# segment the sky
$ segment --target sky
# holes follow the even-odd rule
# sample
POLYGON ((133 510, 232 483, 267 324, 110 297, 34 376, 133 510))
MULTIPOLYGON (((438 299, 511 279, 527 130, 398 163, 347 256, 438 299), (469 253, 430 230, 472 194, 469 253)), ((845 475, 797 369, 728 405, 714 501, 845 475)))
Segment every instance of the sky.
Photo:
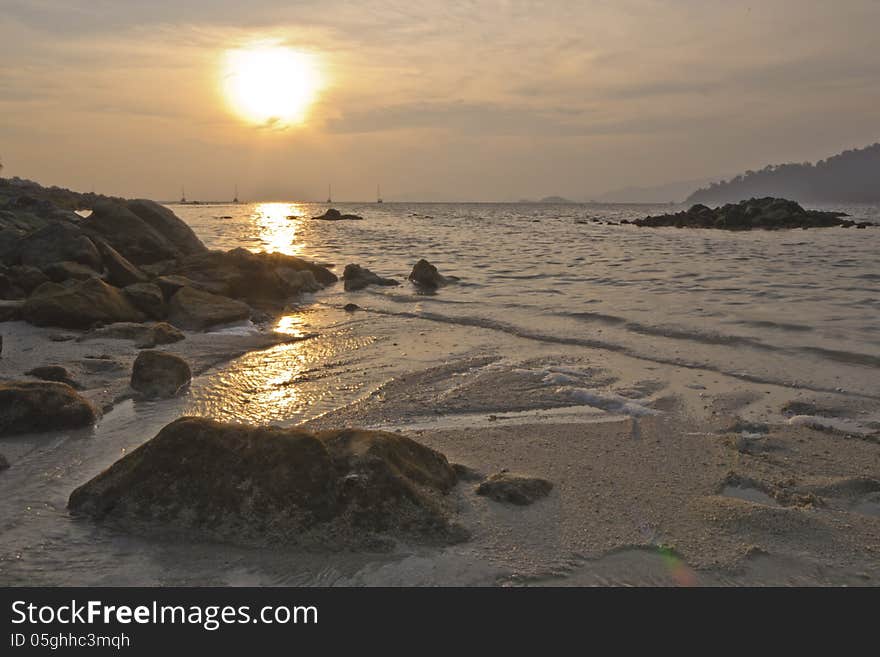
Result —
POLYGON ((613 189, 723 176, 770 163, 811 161, 880 140, 880 58, 877 54, 880 0, 763 0, 582 0, 578 1, 292 0, 0 0, 0 150, 5 176, 17 175, 45 183, 116 195, 174 199, 185 185, 188 198, 230 199, 237 184, 242 199, 324 199, 329 182, 338 200, 368 200, 380 183, 385 200, 503 201, 557 195, 583 201, 613 189), (244 120, 223 93, 227 51, 251 48, 256 44, 275 44, 306 54, 315 62, 322 82, 301 124, 282 125, 244 120))

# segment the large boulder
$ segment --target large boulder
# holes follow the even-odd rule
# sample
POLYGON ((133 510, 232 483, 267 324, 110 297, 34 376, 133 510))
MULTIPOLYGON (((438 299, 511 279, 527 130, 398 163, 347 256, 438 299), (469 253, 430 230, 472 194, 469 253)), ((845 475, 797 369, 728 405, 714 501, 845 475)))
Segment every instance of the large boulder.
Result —
POLYGON ((133 264, 140 265, 181 257, 183 253, 180 249, 136 214, 123 205, 109 200, 96 202, 91 215, 82 221, 83 231, 97 238, 103 239, 133 264))
POLYGON ((336 280, 336 276, 324 268, 294 257, 278 254, 254 253, 242 247, 225 252, 212 251, 184 258, 174 273, 194 282, 197 286, 214 293, 258 304, 283 302, 304 291, 313 291, 315 279, 325 285, 336 280), (304 277, 299 272, 310 272, 314 277, 304 277))
POLYGON ((343 275, 344 287, 345 291, 355 291, 363 289, 370 285, 389 286, 395 286, 400 285, 398 281, 393 279, 380 277, 368 269, 364 268, 357 264, 350 264, 345 267, 343 275))
POLYGON ((450 505, 447 495, 456 483, 456 474, 443 455, 400 434, 373 431, 347 430, 313 433, 296 428, 226 424, 203 418, 184 417, 166 426, 160 433, 72 493, 67 504, 70 510, 138 533, 184 535, 235 543, 299 543, 339 548, 373 544, 377 536, 391 534, 413 539, 445 542, 462 539, 462 532, 450 524, 450 505))
POLYGON ((18 434, 78 428, 93 424, 98 416, 93 406, 70 386, 62 383, 40 381, 36 382, 14 382, 0 382, 0 436, 18 434))
POLYGON ((183 287, 172 296, 168 305, 168 321, 173 325, 183 329, 198 330, 203 330, 216 325, 232 323, 248 319, 251 314, 251 307, 241 302, 190 287, 183 287))
POLYGON ((96 324, 104 324, 116 322, 140 322, 145 320, 144 314, 134 307, 122 291, 105 283, 97 278, 90 278, 66 287, 49 282, 39 287, 27 300, 22 309, 22 316, 26 321, 39 326, 54 326, 73 329, 88 328, 96 324))
POLYGON ((21 265, 7 267, 6 274, 14 285, 22 290, 25 294, 29 294, 39 286, 49 281, 48 276, 38 268, 21 265))
POLYGON ((42 269, 51 264, 63 261, 75 262, 97 271, 102 269, 102 261, 95 244, 74 225, 67 222, 53 222, 22 238, 19 244, 19 259, 21 264, 42 269))
POLYGON ((98 272, 88 266, 76 262, 66 261, 51 263, 43 268, 43 273, 53 282, 60 283, 70 280, 84 280, 93 277, 99 277, 98 272))
POLYGON ((184 256, 207 251, 207 247, 201 242, 192 229, 169 209, 154 201, 143 199, 134 199, 126 202, 126 207, 176 247, 184 256))
POLYGON ((192 374, 190 367, 185 360, 176 355, 160 351, 144 350, 139 353, 133 365, 130 383, 131 387, 145 396, 152 399, 174 397, 186 386, 191 382, 192 374))

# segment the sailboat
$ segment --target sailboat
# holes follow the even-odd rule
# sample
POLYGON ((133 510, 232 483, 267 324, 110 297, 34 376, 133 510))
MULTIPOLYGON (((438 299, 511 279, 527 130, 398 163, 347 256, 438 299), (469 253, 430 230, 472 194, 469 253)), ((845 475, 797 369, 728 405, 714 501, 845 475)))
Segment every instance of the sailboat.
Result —
POLYGON ((238 196, 237 185, 235 187, 235 191, 233 201, 234 204, 238 204, 239 202, 238 196))
POLYGON ((380 204, 384 202, 381 196, 380 186, 378 184, 377 187, 377 200, 376 202, 380 204))
POLYGON ((327 202, 328 204, 332 203, 331 185, 329 183, 328 186, 328 195, 327 202))
POLYGON ((180 203, 184 204, 188 202, 187 201, 185 195, 185 188, 181 186, 181 196, 180 203))

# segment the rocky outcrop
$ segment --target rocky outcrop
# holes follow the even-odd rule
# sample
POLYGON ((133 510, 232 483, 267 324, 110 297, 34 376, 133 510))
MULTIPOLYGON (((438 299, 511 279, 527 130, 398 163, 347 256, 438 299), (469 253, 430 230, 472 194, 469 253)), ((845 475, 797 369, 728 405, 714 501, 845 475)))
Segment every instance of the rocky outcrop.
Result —
POLYGON ((477 487, 476 493, 502 503, 507 503, 522 506, 531 504, 539 499, 547 496, 552 489, 553 484, 546 480, 502 471, 489 477, 477 487))
POLYGON ((156 202, 145 199, 136 199, 125 202, 126 208, 136 215, 185 255, 191 255, 204 252, 208 250, 190 227, 169 209, 156 202))
POLYGON ((464 537, 451 523, 447 495, 456 483, 455 474, 444 456, 402 435, 375 431, 346 430, 311 433, 301 429, 225 424, 202 418, 185 417, 168 424, 158 435, 70 494, 69 510, 137 532, 182 534, 234 543, 298 543, 340 548, 373 544, 377 536, 388 534, 412 539, 448 542, 464 537))
POLYGON ((757 229, 774 230, 784 229, 830 227, 855 223, 844 219, 847 215, 841 212, 828 212, 803 209, 798 203, 784 199, 766 197, 722 206, 713 209, 701 204, 694 205, 689 210, 676 213, 636 219, 632 223, 638 226, 649 227, 707 228, 737 231, 757 229))
POLYGON ((111 201, 101 201, 94 206, 92 214, 82 221, 82 229, 88 234, 105 241, 128 260, 136 266, 184 256, 181 249, 122 204, 111 201))
POLYGON ((116 322, 140 322, 145 320, 145 316, 138 309, 134 307, 122 291, 105 283, 98 278, 90 278, 67 287, 47 283, 39 287, 27 300, 22 309, 22 316, 26 321, 39 326, 52 326, 75 329, 88 328, 97 324, 106 324, 116 322))
POLYGON ((446 285, 454 279, 445 277, 440 274, 436 267, 424 259, 420 259, 414 266, 408 278, 412 282, 420 287, 430 289, 435 289, 446 285))
POLYGON ((356 221, 363 220, 363 217, 353 214, 345 214, 334 208, 329 208, 323 215, 312 217, 313 220, 337 221, 346 220, 354 220, 356 221))
POLYGON ((0 436, 38 432, 79 428, 91 425, 97 420, 97 414, 91 404, 71 387, 62 383, 39 381, 41 382, 0 382, 0 436))
POLYGON ((168 305, 169 312, 168 321, 173 325, 179 328, 193 330, 204 330, 213 326, 232 323, 248 319, 252 313, 249 306, 239 301, 190 287, 183 287, 172 296, 168 305))
POLYGON ((29 234, 21 239, 18 244, 18 263, 41 269, 58 262, 67 261, 79 263, 99 272, 102 267, 102 261, 95 244, 72 223, 62 222, 53 222, 29 234))
POLYGON ((396 286, 400 283, 393 279, 380 277, 368 269, 364 268, 357 264, 350 264, 345 267, 343 275, 344 287, 345 291, 355 291, 363 289, 370 285, 389 286, 396 286))
POLYGON ((134 363, 130 383, 131 387, 149 399, 170 398, 180 393, 182 389, 190 383, 192 378, 192 372, 186 361, 179 356, 161 351, 146 350, 139 353, 134 363))

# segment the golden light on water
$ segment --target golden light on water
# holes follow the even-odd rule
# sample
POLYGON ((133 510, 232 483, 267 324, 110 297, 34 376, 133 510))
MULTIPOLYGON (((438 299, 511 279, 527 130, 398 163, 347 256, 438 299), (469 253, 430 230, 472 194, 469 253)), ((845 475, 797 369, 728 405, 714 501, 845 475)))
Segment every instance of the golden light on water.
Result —
POLYGON ((284 46, 276 45, 261 45, 225 51, 223 70, 223 90, 231 109, 247 122, 276 128, 280 128, 303 123, 311 106, 323 84, 316 56, 284 46))
POLYGON ((272 253, 283 253, 289 255, 299 255, 303 250, 303 244, 297 241, 297 233, 306 215, 305 207, 294 203, 259 203, 254 206, 253 217, 262 245, 262 250, 272 253))

